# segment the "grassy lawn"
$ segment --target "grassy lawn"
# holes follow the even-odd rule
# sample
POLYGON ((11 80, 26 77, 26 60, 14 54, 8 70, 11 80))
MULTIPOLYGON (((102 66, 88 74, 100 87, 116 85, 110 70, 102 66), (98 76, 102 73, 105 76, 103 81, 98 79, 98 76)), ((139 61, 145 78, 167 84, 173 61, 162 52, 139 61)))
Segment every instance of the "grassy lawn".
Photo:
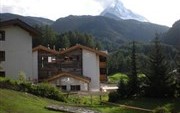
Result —
POLYGON ((150 112, 146 112, 137 110, 129 109, 121 107, 107 105, 104 105, 100 106, 95 106, 93 107, 94 109, 103 113, 148 113, 150 112))
MULTIPOLYGON (((13 90, 0 89, 0 113, 57 113, 58 112, 53 111, 50 111, 44 108, 46 106, 52 104, 60 104, 59 102, 43 98, 39 97, 29 94, 22 92, 13 91, 13 90)), ((61 113, 59 111, 58 113, 61 113)))
POLYGON ((180 113, 178 112, 180 112, 180 98, 170 99, 162 99, 146 98, 140 98, 138 99, 133 99, 123 100, 119 101, 119 104, 130 105, 130 106, 139 107, 147 109, 151 109, 151 110, 156 108, 159 107, 164 107, 162 106, 167 107, 173 108, 176 112, 180 113))
POLYGON ((108 79, 110 83, 118 83, 120 79, 124 79, 126 82, 128 79, 128 78, 126 74, 121 73, 118 73, 108 76, 108 79))
MULTIPOLYGON (((99 105, 99 96, 93 96, 92 99, 92 104, 93 102, 92 106, 90 101, 92 97, 88 96, 80 96, 74 95, 74 100, 72 95, 68 98, 72 98, 72 99, 78 103, 74 104, 68 103, 64 103, 48 99, 39 97, 29 94, 23 92, 19 92, 11 90, 4 89, 0 89, 0 113, 59 113, 61 112, 50 111, 44 108, 45 106, 53 104, 58 105, 67 105, 78 106, 83 104, 87 104, 85 105, 88 106, 93 109, 103 113, 149 113, 147 112, 131 109, 127 109, 127 108, 109 105, 99 105)), ((151 99, 141 98, 143 99, 125 100, 121 100, 120 99, 119 104, 128 105, 136 107, 146 108, 147 109, 151 109, 151 110, 159 106, 170 106, 175 108, 176 113, 180 112, 180 99, 151 99)), ((107 95, 103 95, 105 96, 102 96, 102 100, 105 101, 108 99, 107 95)))
MULTIPOLYGON (((126 100, 122 100, 117 104, 125 105, 134 106, 132 107, 137 107, 141 108, 148 109, 152 110, 158 107, 161 107, 166 106, 166 107, 174 109, 174 112, 176 113, 180 113, 180 99, 153 99, 141 98, 143 99, 126 100)), ((129 109, 121 107, 114 106, 108 105, 105 105, 101 106, 96 106, 93 108, 103 113, 151 113, 149 112, 136 110, 134 109, 129 109)))

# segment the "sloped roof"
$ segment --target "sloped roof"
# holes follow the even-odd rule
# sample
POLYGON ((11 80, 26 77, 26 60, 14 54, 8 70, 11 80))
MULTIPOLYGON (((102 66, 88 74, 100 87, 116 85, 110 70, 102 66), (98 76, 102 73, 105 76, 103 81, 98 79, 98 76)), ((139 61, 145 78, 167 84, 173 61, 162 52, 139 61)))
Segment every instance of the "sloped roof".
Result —
POLYGON ((47 47, 40 45, 34 48, 33 49, 32 51, 34 52, 40 50, 42 50, 52 54, 59 54, 59 52, 55 50, 47 48, 47 47))
POLYGON ((74 74, 67 72, 62 72, 60 73, 45 80, 46 81, 50 82, 51 81, 58 79, 62 77, 72 77, 72 78, 80 80, 85 82, 88 83, 92 80, 88 77, 83 76, 74 74))
POLYGON ((13 19, 9 20, 0 22, 0 28, 9 26, 14 25, 16 25, 20 27, 30 33, 31 35, 36 36, 41 35, 41 33, 37 31, 37 30, 26 23, 19 19, 13 19))
POLYGON ((77 44, 77 45, 71 47, 65 50, 60 52, 60 54, 64 54, 72 51, 78 49, 84 49, 95 53, 102 56, 107 57, 107 54, 104 52, 94 49, 93 49, 89 47, 77 44))

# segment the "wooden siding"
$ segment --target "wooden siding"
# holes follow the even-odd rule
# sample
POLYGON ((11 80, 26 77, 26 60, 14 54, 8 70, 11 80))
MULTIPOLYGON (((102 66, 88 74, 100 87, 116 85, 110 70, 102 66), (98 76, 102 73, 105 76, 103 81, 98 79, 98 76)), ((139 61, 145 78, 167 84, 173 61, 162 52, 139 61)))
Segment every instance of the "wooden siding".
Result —
POLYGON ((105 74, 101 74, 100 77, 100 81, 103 82, 107 82, 107 76, 105 74))

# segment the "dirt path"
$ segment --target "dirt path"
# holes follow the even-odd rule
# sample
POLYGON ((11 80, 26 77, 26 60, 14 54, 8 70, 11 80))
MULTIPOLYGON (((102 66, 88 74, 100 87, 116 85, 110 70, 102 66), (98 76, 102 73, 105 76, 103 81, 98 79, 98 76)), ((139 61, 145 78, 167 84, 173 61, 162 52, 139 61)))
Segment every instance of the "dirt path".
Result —
POLYGON ((98 112, 84 107, 77 107, 71 106, 57 105, 50 105, 44 108, 51 110, 64 112, 71 113, 100 113, 98 112))

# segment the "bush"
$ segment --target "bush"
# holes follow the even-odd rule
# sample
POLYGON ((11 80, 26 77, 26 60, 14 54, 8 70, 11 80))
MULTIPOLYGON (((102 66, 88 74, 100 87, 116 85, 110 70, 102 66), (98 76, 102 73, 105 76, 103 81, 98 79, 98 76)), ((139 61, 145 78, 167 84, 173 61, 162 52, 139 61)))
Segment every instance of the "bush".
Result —
POLYGON ((119 100, 119 96, 117 92, 115 90, 114 92, 110 92, 109 95, 109 100, 107 101, 112 102, 117 102, 119 100))
POLYGON ((42 83, 35 85, 29 82, 21 81, 17 81, 5 78, 0 78, 0 88, 4 88, 18 91, 27 92, 38 96, 45 97, 56 100, 61 101, 66 101, 64 97, 64 96, 60 90, 55 87, 54 87, 51 85, 46 83, 42 83))
POLYGON ((169 109, 165 107, 160 107, 156 108, 153 112, 154 113, 171 113, 169 109))
POLYGON ((129 88, 130 90, 128 83, 127 83, 121 79, 118 84, 118 90, 117 91, 119 98, 124 99, 124 98, 128 98, 130 94, 129 88))
POLYGON ((117 73, 108 77, 110 83, 118 83, 120 79, 121 80, 122 80, 127 83, 129 81, 129 77, 126 75, 121 73, 117 73))
POLYGON ((20 87, 19 89, 18 82, 16 81, 14 81, 7 78, 1 78, 0 81, 0 88, 4 88, 14 90, 18 90, 19 92, 20 87))
POLYGON ((29 92, 30 92, 36 95, 49 98, 61 101, 65 101, 65 99, 60 91, 60 90, 55 87, 52 86, 52 85, 45 83, 40 83, 40 84, 32 86, 29 92))

